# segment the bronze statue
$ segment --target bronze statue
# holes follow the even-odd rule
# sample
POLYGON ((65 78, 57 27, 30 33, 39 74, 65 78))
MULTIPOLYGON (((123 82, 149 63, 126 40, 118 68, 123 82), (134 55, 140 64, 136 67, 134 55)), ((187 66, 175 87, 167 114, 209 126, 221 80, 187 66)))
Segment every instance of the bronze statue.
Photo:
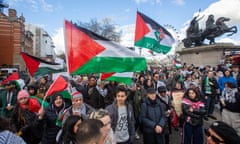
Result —
POLYGON ((198 26, 198 22, 201 18, 197 20, 197 17, 199 16, 195 16, 190 23, 190 25, 186 32, 187 33, 187 37, 184 39, 183 40, 184 46, 188 48, 188 47, 195 46, 199 46, 205 44, 202 42, 206 39, 210 40, 209 41, 209 44, 214 44, 215 42, 215 38, 227 33, 232 32, 226 36, 230 36, 237 32, 237 28, 236 26, 228 27, 225 23, 225 21, 229 21, 230 19, 225 17, 221 17, 216 20, 216 22, 215 23, 214 16, 215 15, 209 15, 207 20, 205 24, 206 24, 206 27, 204 31, 200 30, 198 26))

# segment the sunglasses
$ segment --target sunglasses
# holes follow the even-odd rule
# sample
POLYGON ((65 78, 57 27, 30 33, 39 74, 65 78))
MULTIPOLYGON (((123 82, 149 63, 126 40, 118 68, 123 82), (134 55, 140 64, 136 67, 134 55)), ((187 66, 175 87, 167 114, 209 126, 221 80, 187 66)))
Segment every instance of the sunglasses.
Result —
POLYGON ((207 130, 209 129, 204 129, 204 132, 207 137, 211 137, 211 138, 214 142, 218 144, 223 143, 225 142, 221 140, 220 140, 216 137, 210 134, 211 133, 207 130))

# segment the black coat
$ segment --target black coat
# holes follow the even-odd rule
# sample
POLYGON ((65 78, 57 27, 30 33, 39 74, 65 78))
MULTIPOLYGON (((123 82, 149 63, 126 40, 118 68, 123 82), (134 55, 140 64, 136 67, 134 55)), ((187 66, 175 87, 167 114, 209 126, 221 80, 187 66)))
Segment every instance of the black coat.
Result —
POLYGON ((42 139, 42 143, 40 144, 55 144, 56 142, 56 138, 58 131, 62 128, 56 125, 56 120, 58 116, 58 113, 63 112, 65 109, 65 103, 64 105, 59 112, 56 112, 56 108, 52 105, 54 104, 50 104, 45 110, 45 113, 43 117, 42 122, 41 120, 44 130, 43 136, 42 139))
POLYGON ((199 102, 194 102, 188 99, 184 98, 183 97, 182 104, 182 109, 185 122, 186 122, 193 126, 202 126, 203 124, 203 116, 205 115, 206 111, 202 102, 198 101, 199 102), (191 106, 193 108, 193 112, 190 112, 189 110, 191 106), (194 108, 193 106, 194 104, 194 108), (199 108, 196 108, 197 107, 199 108))
POLYGON ((39 123, 37 115, 35 113, 28 110, 23 109, 18 106, 16 106, 13 112, 13 114, 11 118, 11 124, 15 127, 17 132, 21 131, 21 136, 27 144, 39 143, 41 141, 42 133, 42 128, 40 124, 39 123))
POLYGON ((166 121, 165 113, 164 108, 162 103, 161 103, 159 98, 156 98, 156 100, 154 104, 153 105, 147 97, 142 104, 141 107, 141 111, 140 115, 141 123, 143 127, 143 132, 147 133, 151 133, 154 134, 155 132, 155 126, 158 125, 162 127, 163 128, 165 127, 166 121))
POLYGON ((89 94, 90 92, 88 99, 88 103, 86 104, 88 104, 94 108, 97 109, 104 108, 105 104, 104 103, 104 98, 98 91, 96 87, 93 87, 89 89, 89 94))

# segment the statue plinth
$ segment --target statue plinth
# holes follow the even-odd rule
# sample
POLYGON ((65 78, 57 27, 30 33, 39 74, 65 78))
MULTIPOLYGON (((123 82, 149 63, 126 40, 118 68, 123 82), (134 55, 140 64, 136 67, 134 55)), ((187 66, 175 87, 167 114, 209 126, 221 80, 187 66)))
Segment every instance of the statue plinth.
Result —
POLYGON ((181 62, 185 62, 188 64, 193 64, 197 66, 203 66, 208 65, 215 66, 219 64, 220 64, 220 62, 224 57, 226 51, 238 51, 240 50, 240 46, 235 45, 231 43, 215 43, 217 44, 199 46, 188 48, 184 48, 180 51, 175 52, 178 53, 180 58, 181 62))

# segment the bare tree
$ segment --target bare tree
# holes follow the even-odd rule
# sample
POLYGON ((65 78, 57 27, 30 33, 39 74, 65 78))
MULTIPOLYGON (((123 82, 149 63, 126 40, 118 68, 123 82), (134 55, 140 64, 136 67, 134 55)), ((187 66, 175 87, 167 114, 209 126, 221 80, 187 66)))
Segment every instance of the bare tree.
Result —
POLYGON ((95 19, 91 19, 90 22, 85 23, 79 22, 76 24, 82 27, 86 28, 104 37, 108 39, 116 42, 120 42, 120 40, 122 32, 120 30, 119 33, 116 29, 116 24, 114 24, 111 18, 105 18, 99 21, 95 19))

